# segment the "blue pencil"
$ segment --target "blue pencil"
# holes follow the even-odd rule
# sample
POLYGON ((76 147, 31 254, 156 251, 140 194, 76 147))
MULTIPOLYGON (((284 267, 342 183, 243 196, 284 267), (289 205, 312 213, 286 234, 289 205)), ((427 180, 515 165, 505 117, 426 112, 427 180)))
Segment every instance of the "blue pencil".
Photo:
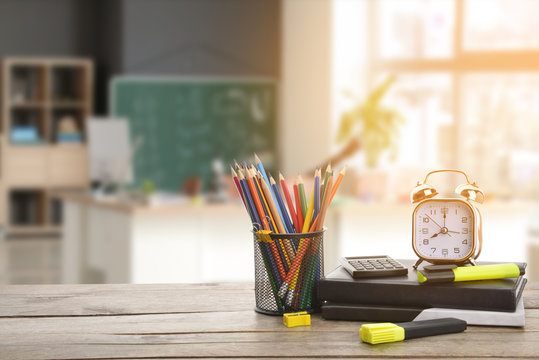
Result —
MULTIPOLYGON (((269 188, 273 199, 275 204, 276 202, 277 204, 277 199, 272 187, 268 178, 265 170, 261 161, 256 154, 254 154, 256 162, 256 165, 263 178, 268 185, 269 188)), ((281 219, 283 218, 283 216, 281 210, 279 206, 277 206, 277 210, 281 219)))
POLYGON ((268 223, 271 229, 275 234, 276 230, 271 219, 271 216, 269 210, 266 205, 266 202, 262 199, 264 199, 264 197, 261 190, 259 185, 258 182, 255 177, 253 177, 255 188, 257 192, 259 199, 261 199, 261 204, 268 221, 268 223))
MULTIPOLYGON (((258 224, 258 231, 262 225, 255 206, 252 196, 250 192, 247 184, 242 172, 240 171, 238 174, 238 179, 240 180, 240 184, 248 205, 249 211, 254 219, 253 224, 256 228, 256 224, 258 224)), ((269 244, 263 241, 262 247, 267 253, 267 255, 273 275, 274 279, 280 284, 280 276, 278 271, 277 266, 271 254, 271 250, 269 248, 269 244)))
POLYGON ((285 228, 286 226, 287 233, 294 233, 295 231, 290 219, 289 215, 283 201, 278 188, 274 180, 270 174, 270 183, 276 196, 278 205, 281 209, 281 211, 283 215, 283 221, 285 228))
POLYGON ((258 229, 256 230, 260 230, 261 226, 260 218, 259 217, 251 195, 247 184, 245 179, 242 173, 240 171, 238 174, 239 181, 240 179, 240 184, 242 189, 250 212, 253 219, 253 225, 258 224, 258 229))

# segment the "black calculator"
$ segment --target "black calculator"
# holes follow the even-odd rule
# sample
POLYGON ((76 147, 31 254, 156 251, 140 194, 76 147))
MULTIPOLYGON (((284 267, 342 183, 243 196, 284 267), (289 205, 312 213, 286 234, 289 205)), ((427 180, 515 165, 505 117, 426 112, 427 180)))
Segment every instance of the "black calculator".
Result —
POLYGON ((388 256, 385 255, 381 256, 368 256, 346 257, 342 257, 340 260, 341 265, 350 273, 353 278, 379 277, 388 276, 392 276, 407 275, 408 271, 407 267, 401 263, 388 256))

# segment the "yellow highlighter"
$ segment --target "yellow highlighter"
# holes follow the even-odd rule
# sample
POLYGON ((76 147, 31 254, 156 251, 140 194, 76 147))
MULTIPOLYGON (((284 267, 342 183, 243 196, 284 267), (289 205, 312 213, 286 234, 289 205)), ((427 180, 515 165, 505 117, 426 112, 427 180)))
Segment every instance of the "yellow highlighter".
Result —
POLYGON ((359 332, 360 338, 363 342, 374 344, 396 342, 410 339, 443 334, 457 333, 466 330, 467 326, 466 321, 454 318, 441 318, 437 319, 399 323, 382 323, 366 324, 362 325, 359 332))
POLYGON ((417 278, 420 283, 460 282, 463 281, 486 280, 518 277, 519 276, 525 274, 525 264, 519 265, 512 263, 503 264, 485 265, 457 267, 456 265, 438 266, 439 267, 434 266, 417 271, 417 278))

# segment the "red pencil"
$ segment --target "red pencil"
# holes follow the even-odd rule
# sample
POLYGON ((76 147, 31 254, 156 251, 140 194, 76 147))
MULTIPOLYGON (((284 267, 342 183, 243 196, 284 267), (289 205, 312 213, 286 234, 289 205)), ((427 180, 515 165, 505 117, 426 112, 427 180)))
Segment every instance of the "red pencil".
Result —
POLYGON ((281 173, 279 173, 279 176, 282 190, 286 199, 291 218, 292 218, 294 226, 296 233, 301 233, 301 229, 299 229, 298 221, 296 213, 294 208, 294 204, 292 201, 286 182, 283 177, 281 173))
POLYGON ((247 206, 244 199, 241 187, 237 174, 234 170, 232 166, 230 166, 231 172, 232 172, 233 180, 234 182, 240 197, 242 200, 244 204, 244 206, 247 206))
MULTIPOLYGON (((295 180, 293 186, 296 208, 297 218, 299 226, 301 226, 304 222, 304 220, 302 210, 301 203, 298 186, 295 180)), ((298 232, 302 232, 300 228, 298 232)))

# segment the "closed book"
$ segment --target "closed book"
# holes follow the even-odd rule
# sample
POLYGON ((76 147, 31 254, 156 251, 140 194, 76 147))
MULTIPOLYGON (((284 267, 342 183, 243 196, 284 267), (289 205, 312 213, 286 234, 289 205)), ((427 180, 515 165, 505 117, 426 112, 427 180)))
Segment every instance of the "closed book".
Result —
POLYGON ((322 317, 327 320, 365 321, 370 322, 404 322, 437 319, 450 317, 460 319, 465 321, 470 325, 503 326, 521 327, 525 325, 525 314, 523 297, 521 297, 514 312, 442 308, 420 308, 391 305, 371 305, 349 304, 340 304, 329 302, 322 304, 321 309, 322 317))
MULTIPOLYGON (((414 260, 398 260, 404 265, 408 267, 408 275, 388 277, 354 279, 343 267, 339 267, 319 281, 319 297, 321 301, 328 301, 336 303, 351 304, 391 305, 408 306, 418 308, 428 308, 432 307, 500 311, 515 311, 527 279, 522 276, 515 278, 461 282, 426 284, 420 284, 417 279, 417 272, 413 268, 414 260)), ((479 265, 485 265, 490 263, 479 263, 479 265)))

